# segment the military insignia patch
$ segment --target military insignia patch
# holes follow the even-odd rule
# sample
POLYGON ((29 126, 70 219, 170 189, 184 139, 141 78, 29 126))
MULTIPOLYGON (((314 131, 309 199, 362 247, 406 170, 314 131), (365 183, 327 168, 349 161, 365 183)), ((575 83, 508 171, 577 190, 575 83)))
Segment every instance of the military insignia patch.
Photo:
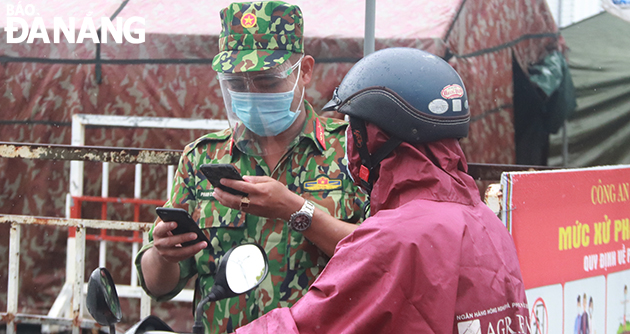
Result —
POLYGON ((331 190, 342 189, 342 184, 341 180, 332 180, 326 176, 319 176, 316 180, 304 182, 303 187, 305 191, 314 191, 331 190))
POLYGON ((325 135, 324 130, 321 124, 318 120, 315 120, 316 136, 317 139, 320 144, 323 148, 325 151, 327 148, 327 146, 325 140, 325 135))
POLYGON ((244 15, 243 15, 241 19, 241 25, 245 28, 251 28, 255 26, 257 21, 257 16, 251 13, 249 13, 244 15))

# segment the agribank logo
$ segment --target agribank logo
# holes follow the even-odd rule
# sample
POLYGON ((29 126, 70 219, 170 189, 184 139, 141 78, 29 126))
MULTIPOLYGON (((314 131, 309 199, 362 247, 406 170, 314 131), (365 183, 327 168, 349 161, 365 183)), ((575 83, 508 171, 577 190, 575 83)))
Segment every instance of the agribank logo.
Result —
MULTIPOLYGON (((136 26, 145 26, 145 18, 134 16, 124 20, 118 17, 113 22, 107 17, 100 18, 100 36, 90 12, 85 17, 78 19, 74 17, 65 18, 59 17, 53 17, 53 43, 60 43, 62 34, 68 43, 81 43, 85 40, 91 39, 95 43, 108 43, 108 32, 116 43, 122 43, 124 38, 128 43, 137 44, 145 42, 145 29, 136 26), (80 22, 80 29, 76 35, 77 22, 80 22)), ((7 43, 12 44, 25 42, 32 43, 38 39, 45 43, 52 43, 46 27, 43 18, 36 12, 36 8, 31 4, 22 5, 18 3, 17 5, 7 4, 7 23, 5 29, 7 36, 7 43), (29 17, 28 21, 24 16, 29 17)))

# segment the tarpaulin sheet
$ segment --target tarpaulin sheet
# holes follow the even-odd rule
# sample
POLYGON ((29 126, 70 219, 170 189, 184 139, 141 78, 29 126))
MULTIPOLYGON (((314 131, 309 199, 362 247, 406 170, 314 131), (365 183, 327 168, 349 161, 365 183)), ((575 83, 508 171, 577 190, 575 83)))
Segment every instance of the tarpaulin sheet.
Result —
MULTIPOLYGON (((577 94, 577 109, 567 123, 568 149, 568 159, 567 166, 579 167, 630 163, 630 65, 630 23, 622 20, 608 13, 604 12, 595 16, 565 28, 561 31, 569 50, 568 54, 569 66, 577 94)), ((552 136, 549 161, 550 165, 562 165, 562 132, 552 136)))

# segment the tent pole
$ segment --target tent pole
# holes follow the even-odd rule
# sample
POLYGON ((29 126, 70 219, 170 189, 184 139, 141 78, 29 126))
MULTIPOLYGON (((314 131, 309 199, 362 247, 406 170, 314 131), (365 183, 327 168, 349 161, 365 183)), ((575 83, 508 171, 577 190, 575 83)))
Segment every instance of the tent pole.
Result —
POLYGON ((557 13, 558 20, 557 24, 558 26, 558 30, 561 26, 562 27, 563 4, 563 0, 558 0, 558 15, 557 13))
POLYGON ((374 52, 375 50, 375 0, 366 0, 365 21, 364 51, 364 57, 374 52))
POLYGON ((562 128, 562 135, 563 143, 562 148, 563 166, 566 167, 568 166, 568 161, 569 157, 568 150, 568 145, 567 124, 568 120, 565 120, 563 125, 562 128))

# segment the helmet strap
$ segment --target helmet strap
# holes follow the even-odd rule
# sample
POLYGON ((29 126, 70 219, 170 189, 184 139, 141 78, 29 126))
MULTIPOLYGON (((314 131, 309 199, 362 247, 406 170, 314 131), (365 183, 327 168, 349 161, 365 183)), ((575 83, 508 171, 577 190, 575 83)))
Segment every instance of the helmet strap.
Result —
POLYGON ((360 181, 363 188, 370 194, 373 186, 375 175, 374 170, 379 166, 381 161, 389 155, 402 141, 402 140, 396 137, 392 136, 372 155, 369 152, 367 146, 367 130, 365 125, 365 121, 356 117, 350 116, 350 122, 355 146, 358 150, 361 160, 361 164, 359 172, 360 181))

